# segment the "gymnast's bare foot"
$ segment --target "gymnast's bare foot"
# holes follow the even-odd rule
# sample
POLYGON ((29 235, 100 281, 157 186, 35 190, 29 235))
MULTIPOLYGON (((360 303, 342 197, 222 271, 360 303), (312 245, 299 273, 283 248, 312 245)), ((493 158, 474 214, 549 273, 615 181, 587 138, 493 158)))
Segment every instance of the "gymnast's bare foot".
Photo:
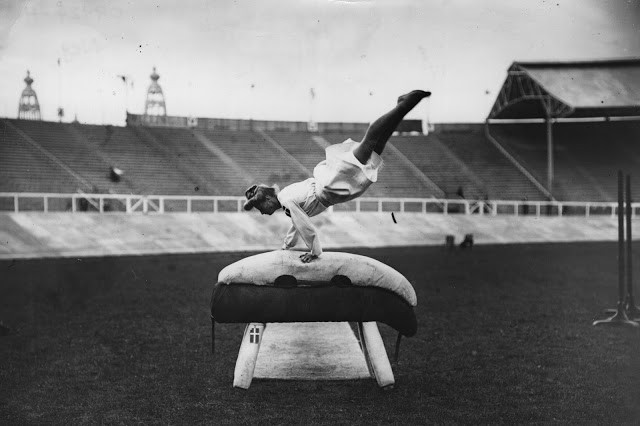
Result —
POLYGON ((416 103, 420 101, 422 99, 430 96, 431 92, 419 90, 414 90, 406 94, 402 95, 398 98, 397 103, 399 104, 406 101, 412 101, 412 103, 416 103))

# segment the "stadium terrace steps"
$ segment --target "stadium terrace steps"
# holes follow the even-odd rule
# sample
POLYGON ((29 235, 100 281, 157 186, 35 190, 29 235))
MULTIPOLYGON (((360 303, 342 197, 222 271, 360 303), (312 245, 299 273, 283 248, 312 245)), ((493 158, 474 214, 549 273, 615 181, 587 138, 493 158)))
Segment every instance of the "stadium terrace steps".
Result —
MULTIPOLYGON (((197 184, 193 183, 176 168, 172 161, 156 148, 146 143, 129 127, 83 125, 78 128, 86 136, 88 141, 97 149, 115 162, 114 166, 123 170, 124 174, 130 181, 138 193, 160 195, 164 194, 171 195, 185 194, 192 195, 197 193, 194 189, 197 184)), ((116 188, 114 192, 125 193, 124 189, 116 188)))
POLYGON ((301 163, 285 149, 273 138, 266 132, 262 130, 258 130, 257 133, 261 136, 263 140, 267 142, 280 154, 282 161, 286 162, 290 166, 296 167, 299 173, 308 176, 312 176, 312 171, 310 170, 301 163))
MULTIPOLYGON (((617 199, 617 183, 616 176, 618 168, 629 173, 640 169, 640 148, 636 142, 640 135, 640 124, 632 122, 611 122, 609 123, 555 123, 553 129, 554 149, 554 196, 559 200, 594 201, 613 201, 617 199)), ((546 128, 545 124, 495 124, 490 127, 492 135, 541 182, 546 182, 547 167, 546 128)), ((633 198, 637 200, 640 195, 640 189, 636 184, 633 188, 633 198)))
POLYGON ((458 198, 458 188, 462 188, 465 197, 471 199, 481 199, 483 195, 482 189, 478 182, 474 180, 472 175, 457 161, 452 160, 452 155, 436 138, 423 136, 401 137, 392 137, 390 143, 397 148, 433 181, 439 187, 444 191, 445 198, 458 198))
POLYGON ((99 192, 120 193, 124 192, 129 193, 137 193, 137 189, 131 180, 126 175, 121 178, 120 182, 113 182, 110 178, 111 167, 115 165, 115 161, 94 146, 92 146, 87 138, 79 129, 77 125, 72 124, 70 125, 65 125, 65 130, 74 138, 76 142, 84 148, 84 150, 90 150, 91 153, 99 158, 102 166, 99 170, 103 171, 101 177, 105 175, 109 176, 108 182, 104 185, 105 190, 98 187, 99 192))
MULTIPOLYGON (((278 250, 291 221, 282 213, 267 217, 253 211, 249 213, 152 214, 40 213, 9 213, 0 215, 0 258, 7 259, 50 257, 76 257, 118 255, 278 250)), ((454 235, 458 244, 466 233, 473 233, 475 244, 490 244, 587 241, 616 241, 617 220, 610 217, 577 218, 573 217, 535 217, 446 215, 395 212, 396 224, 389 213, 339 213, 327 214, 313 218, 326 250, 338 250, 349 247, 376 247, 444 245, 445 235, 454 235)), ((640 225, 640 217, 634 220, 634 226, 640 225)))
MULTIPOLYGON (((220 150, 233 159, 242 169, 246 170, 257 183, 263 183, 268 185, 277 184, 282 187, 309 177, 299 169, 297 165, 291 163, 273 148, 272 144, 259 134, 252 131, 206 130, 201 130, 202 134, 215 143, 220 150)), ((236 177, 227 189, 226 194, 243 194, 246 189, 245 181, 236 177)))
POLYGON ((412 172, 414 178, 421 182, 428 187, 431 192, 432 196, 438 198, 445 198, 447 193, 437 185, 421 170, 406 156, 391 143, 388 143, 386 148, 393 156, 398 158, 404 165, 407 168, 412 172))
POLYGON ((291 155, 295 158, 312 173, 316 165, 325 159, 325 153, 311 138, 314 134, 307 132, 300 132, 296 133, 288 132, 278 132, 272 131, 267 133, 275 140, 291 155))
MULTIPOLYGON (((572 161, 576 168, 589 179, 583 183, 596 189, 611 201, 615 201, 617 194, 617 170, 621 169, 628 173, 640 172, 640 122, 607 122, 603 123, 554 123, 554 139, 560 153, 572 161)), ((632 188, 634 200, 640 198, 640 188, 637 184, 632 188)))
MULTIPOLYGON (((167 162, 174 170, 183 175, 186 180, 191 183, 192 193, 196 194, 202 189, 207 193, 214 191, 209 187, 209 183, 199 175, 198 170, 194 170, 194 165, 189 163, 189 159, 183 159, 181 153, 176 150, 176 144, 171 144, 174 146, 167 146, 167 141, 163 144, 152 132, 152 128, 142 127, 132 127, 131 129, 139 138, 139 139, 150 147, 155 149, 163 155, 167 162)), ((167 139, 171 142, 171 138, 167 139)))
POLYGON ((12 120, 11 123, 21 130, 75 173, 82 177, 91 187, 87 188, 82 184, 81 189, 85 191, 107 192, 112 188, 112 183, 109 179, 109 165, 104 163, 102 159, 84 144, 79 142, 67 129, 69 124, 23 120, 12 120))
MULTIPOLYGON (((358 141, 361 135, 275 131, 265 132, 168 128, 102 126, 7 119, 0 120, 2 136, 0 163, 0 189, 9 192, 65 192, 90 191, 160 195, 225 195, 242 194, 250 182, 277 183, 282 186, 308 178, 316 164, 326 158, 318 140, 339 144, 349 137, 358 141), (110 166, 124 170, 124 177, 117 184, 109 179, 110 166)), ((368 197, 440 197, 455 198, 460 186, 468 199, 491 198, 541 200, 546 198, 482 133, 483 125, 443 125, 427 136, 394 136, 383 156, 386 163, 380 174, 380 181, 366 192, 368 197)), ((620 168, 631 174, 640 169, 640 122, 611 122, 607 123, 554 123, 555 161, 555 196, 557 200, 596 201, 611 201, 616 199, 616 171, 620 168)), ((546 181, 546 130, 543 124, 492 124, 489 129, 498 142, 543 185, 546 181)), ((633 199, 640 199, 640 185, 633 185, 633 199)))
POLYGON ((208 150, 204 148, 202 144, 190 129, 153 128, 149 128, 148 131, 170 151, 174 153, 182 162, 186 163, 186 167, 191 167, 193 172, 198 176, 201 183, 199 190, 201 195, 228 195, 228 188, 234 186, 238 171, 208 150))
MULTIPOLYGON (((502 124, 498 125, 492 124, 489 128, 490 133, 499 144, 506 150, 533 176, 542 184, 546 186, 547 180, 547 164, 546 141, 546 130, 520 127, 528 125, 515 124, 502 124), (533 134, 536 129, 537 133, 533 134)), ((568 192, 563 183, 556 179, 555 186, 553 193, 554 197, 559 200, 563 199, 562 193, 568 192)))
POLYGON ((472 170, 479 179, 483 189, 483 193, 488 195, 490 199, 526 199, 531 201, 540 200, 546 200, 546 196, 489 142, 484 133, 484 124, 472 126, 468 126, 458 131, 447 131, 432 133, 428 137, 433 137, 439 140, 472 170))
MULTIPOLYGON (((519 125, 504 125, 491 125, 490 130, 495 139, 508 151, 543 185, 547 186, 547 167, 546 130, 542 127, 535 128, 531 127, 523 128, 519 125)), ((574 184, 572 188, 567 186, 567 183, 580 182, 584 179, 576 170, 560 170, 562 159, 557 155, 559 150, 556 150, 555 161, 555 176, 553 192, 554 197, 559 200, 566 200, 569 196, 578 200, 591 199, 597 201, 601 200, 596 191, 574 184)))
POLYGON ((74 193, 79 187, 77 180, 63 169, 58 166, 39 151, 26 142, 20 135, 2 120, 0 124, 0 191, 11 192, 58 192, 61 187, 68 188, 74 193))

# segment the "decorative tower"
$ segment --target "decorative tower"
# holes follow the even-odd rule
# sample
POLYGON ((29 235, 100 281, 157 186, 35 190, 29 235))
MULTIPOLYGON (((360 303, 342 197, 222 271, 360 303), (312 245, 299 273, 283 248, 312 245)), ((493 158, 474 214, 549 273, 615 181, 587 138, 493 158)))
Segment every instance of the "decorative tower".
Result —
POLYGON ((156 68, 153 66, 153 71, 150 77, 152 81, 148 89, 145 105, 145 116, 166 116, 166 110, 165 101, 162 89, 158 82, 160 76, 156 72, 156 68))
POLYGON ((30 77, 30 73, 27 69, 27 75, 24 80, 26 84, 25 88, 22 92, 19 104, 18 118, 28 120, 41 120, 40 108, 37 96, 31 85, 34 80, 30 77))

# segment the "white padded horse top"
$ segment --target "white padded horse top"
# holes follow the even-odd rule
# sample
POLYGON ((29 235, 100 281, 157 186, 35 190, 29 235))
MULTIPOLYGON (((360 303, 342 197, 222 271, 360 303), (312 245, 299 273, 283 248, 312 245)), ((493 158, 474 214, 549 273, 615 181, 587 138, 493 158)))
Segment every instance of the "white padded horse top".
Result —
POLYGON ((335 275, 343 275, 348 277, 354 286, 365 286, 382 288, 393 292, 401 297, 412 306, 417 306, 417 299, 414 289, 407 279, 396 270, 385 264, 369 257, 347 253, 337 252, 325 252, 318 258, 309 263, 303 263, 299 258, 301 251, 277 250, 248 257, 227 266, 219 273, 218 281, 228 284, 239 283, 247 283, 257 285, 272 285, 278 276, 287 275, 293 276, 299 281, 324 281, 329 282, 335 275))

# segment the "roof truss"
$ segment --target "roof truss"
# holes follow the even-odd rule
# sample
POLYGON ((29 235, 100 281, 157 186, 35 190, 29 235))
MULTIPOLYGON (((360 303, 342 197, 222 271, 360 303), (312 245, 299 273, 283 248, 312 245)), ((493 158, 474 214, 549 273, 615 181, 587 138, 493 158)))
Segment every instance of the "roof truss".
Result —
POLYGON ((492 108, 489 118, 498 118, 504 110, 520 102, 526 102, 539 101, 548 118, 554 118, 565 117, 569 115, 573 112, 573 108, 569 105, 556 98, 548 92, 539 84, 524 70, 513 67, 508 72, 507 78, 492 108))

